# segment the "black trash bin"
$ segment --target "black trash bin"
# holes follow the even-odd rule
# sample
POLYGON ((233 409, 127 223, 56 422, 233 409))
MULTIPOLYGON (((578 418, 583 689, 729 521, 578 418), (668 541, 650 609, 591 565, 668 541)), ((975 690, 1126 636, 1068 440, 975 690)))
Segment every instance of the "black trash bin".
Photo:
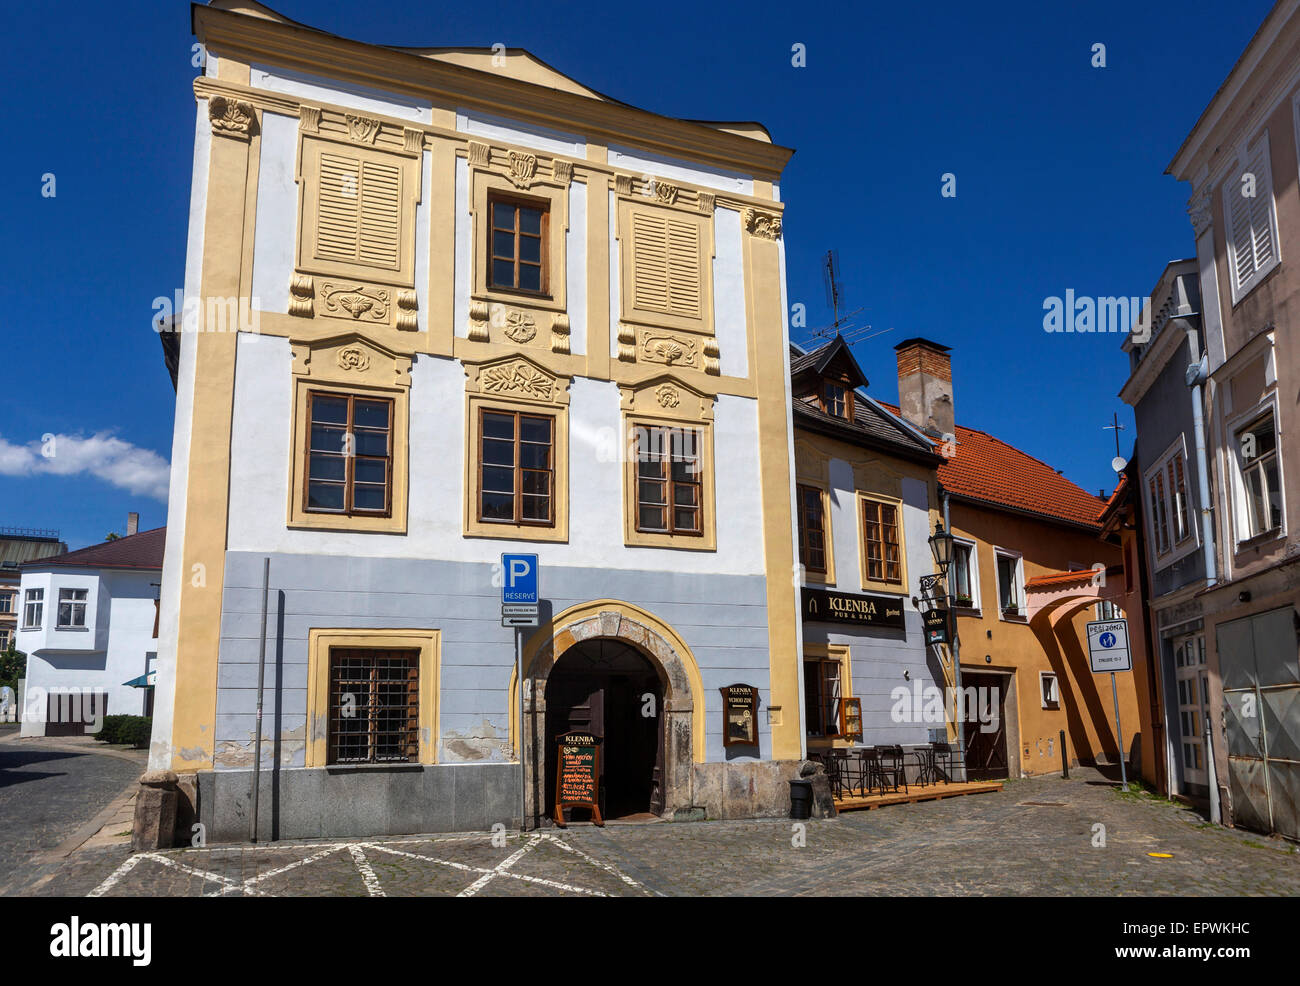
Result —
POLYGON ((789 781, 790 787, 791 808, 789 817, 793 819, 807 819, 811 818, 812 796, 812 781, 803 779, 793 779, 789 781))

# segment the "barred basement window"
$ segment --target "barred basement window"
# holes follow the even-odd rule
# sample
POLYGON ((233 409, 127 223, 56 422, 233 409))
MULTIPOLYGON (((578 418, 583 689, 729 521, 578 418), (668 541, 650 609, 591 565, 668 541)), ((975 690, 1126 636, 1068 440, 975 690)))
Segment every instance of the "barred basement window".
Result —
POLYGON ((703 534, 701 511, 702 467, 700 452, 700 434, 696 429, 638 425, 636 429, 637 531, 697 535, 703 534))
POLYGON ((419 705, 419 652, 415 650, 396 650, 332 648, 330 654, 328 764, 414 762, 418 760, 419 705))

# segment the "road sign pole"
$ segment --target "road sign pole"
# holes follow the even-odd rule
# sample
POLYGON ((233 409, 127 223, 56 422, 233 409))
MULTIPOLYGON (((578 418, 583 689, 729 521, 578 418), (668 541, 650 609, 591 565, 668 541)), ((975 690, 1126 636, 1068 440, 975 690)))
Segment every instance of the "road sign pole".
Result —
POLYGON ((526 778, 525 755, 524 684, 522 657, 522 628, 516 627, 513 632, 515 640, 516 674, 518 701, 517 749, 520 768, 520 833, 527 832, 526 813, 526 778))
POLYGON ((1111 672, 1112 691, 1113 695, 1118 749, 1122 783, 1124 790, 1127 790, 1126 766, 1126 759, 1124 753, 1124 745, 1121 725, 1115 672, 1111 672))

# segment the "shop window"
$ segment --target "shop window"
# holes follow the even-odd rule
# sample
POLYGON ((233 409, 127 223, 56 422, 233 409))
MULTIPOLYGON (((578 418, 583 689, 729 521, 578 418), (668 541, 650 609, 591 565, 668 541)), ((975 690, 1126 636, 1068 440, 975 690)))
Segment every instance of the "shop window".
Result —
POLYGON ((478 519, 481 523, 550 526, 555 523, 555 419, 552 415, 534 414, 481 407, 480 433, 478 519))
POLYGON ((825 576, 828 571, 826 544, 826 513, 824 507, 824 492, 817 487, 799 484, 797 488, 798 494, 798 514, 800 545, 800 561, 808 572, 825 576))
POLYGON ((25 593, 23 628, 28 629, 41 628, 43 621, 43 606, 44 592, 43 588, 28 588, 25 593))
POLYGON ((347 764, 417 762, 419 750, 419 652, 415 650, 395 650, 330 648, 328 764, 347 764))
POLYGON ((57 617, 57 628, 64 629, 73 629, 86 628, 86 611, 88 590, 84 588, 60 588, 59 595, 57 617))

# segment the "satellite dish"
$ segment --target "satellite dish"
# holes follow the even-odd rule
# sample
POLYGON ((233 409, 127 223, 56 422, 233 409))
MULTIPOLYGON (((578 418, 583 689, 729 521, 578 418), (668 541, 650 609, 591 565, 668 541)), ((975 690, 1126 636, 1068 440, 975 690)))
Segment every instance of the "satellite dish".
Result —
POLYGON ((1117 456, 1112 461, 1111 465, 1113 470, 1119 474, 1127 464, 1127 461, 1121 456, 1117 456))

